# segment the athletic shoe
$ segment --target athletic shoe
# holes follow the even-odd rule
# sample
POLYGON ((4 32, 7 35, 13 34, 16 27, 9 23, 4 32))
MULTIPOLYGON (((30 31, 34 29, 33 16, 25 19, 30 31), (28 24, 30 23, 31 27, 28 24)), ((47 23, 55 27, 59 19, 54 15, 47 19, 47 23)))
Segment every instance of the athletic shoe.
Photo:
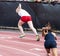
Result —
POLYGON ((39 35, 36 35, 36 40, 39 41, 40 41, 39 35))
POLYGON ((24 35, 20 35, 21 36, 18 38, 22 38, 26 36, 24 35))

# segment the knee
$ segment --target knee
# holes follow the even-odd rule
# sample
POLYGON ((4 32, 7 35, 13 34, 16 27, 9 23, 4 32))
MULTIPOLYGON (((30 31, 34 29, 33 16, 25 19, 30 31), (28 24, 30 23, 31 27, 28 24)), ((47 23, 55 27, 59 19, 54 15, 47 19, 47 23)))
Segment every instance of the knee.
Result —
POLYGON ((18 26, 22 26, 23 25, 19 22, 18 21, 18 26))
POLYGON ((48 50, 47 53, 50 53, 50 50, 48 50))

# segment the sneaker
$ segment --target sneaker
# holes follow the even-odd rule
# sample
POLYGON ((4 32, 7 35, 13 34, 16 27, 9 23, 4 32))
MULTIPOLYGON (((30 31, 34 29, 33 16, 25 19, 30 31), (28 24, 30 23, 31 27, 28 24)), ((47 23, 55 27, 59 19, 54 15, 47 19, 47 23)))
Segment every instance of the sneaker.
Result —
POLYGON ((36 35, 36 40, 39 41, 40 41, 39 35, 36 35))
POLYGON ((26 36, 24 35, 20 35, 21 36, 18 38, 22 38, 26 36))

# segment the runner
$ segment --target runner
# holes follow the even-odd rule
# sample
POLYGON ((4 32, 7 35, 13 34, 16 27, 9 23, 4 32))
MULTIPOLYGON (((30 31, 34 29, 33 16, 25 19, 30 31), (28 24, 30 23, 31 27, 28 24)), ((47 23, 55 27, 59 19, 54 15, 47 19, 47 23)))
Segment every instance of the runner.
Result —
POLYGON ((26 10, 22 9, 21 5, 20 3, 16 10, 16 14, 17 12, 20 17, 21 15, 21 17, 18 23, 18 27, 22 34, 21 33, 20 38, 24 37, 25 35, 25 33, 24 33, 22 25, 25 23, 27 23, 29 27, 30 27, 35 34, 36 36, 36 40, 39 41, 40 39, 38 34, 36 30, 33 25, 32 18, 31 16, 26 10))
POLYGON ((44 26, 42 29, 42 36, 46 37, 45 38, 44 46, 46 50, 47 54, 47 56, 51 55, 50 54, 50 48, 53 55, 51 56, 58 56, 57 53, 57 46, 56 39, 57 41, 56 34, 52 31, 50 23, 48 23, 45 28, 44 26))

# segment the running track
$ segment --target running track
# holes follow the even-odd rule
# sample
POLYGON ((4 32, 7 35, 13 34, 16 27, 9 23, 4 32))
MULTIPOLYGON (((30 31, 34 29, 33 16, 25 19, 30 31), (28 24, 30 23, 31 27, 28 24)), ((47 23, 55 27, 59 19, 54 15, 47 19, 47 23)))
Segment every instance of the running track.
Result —
MULTIPOLYGON (((0 30, 0 56, 46 56, 46 52, 44 48, 44 44, 43 46, 44 42, 43 37, 41 37, 41 33, 39 33, 41 40, 40 41, 36 41, 35 38, 34 34, 32 32, 28 32, 27 30, 26 35, 24 38, 19 38, 20 33, 18 32, 20 31, 12 30, 14 31, 10 30, 0 30)), ((57 34, 57 38, 58 38, 57 42, 58 48, 58 56, 60 56, 60 34, 57 34)))

